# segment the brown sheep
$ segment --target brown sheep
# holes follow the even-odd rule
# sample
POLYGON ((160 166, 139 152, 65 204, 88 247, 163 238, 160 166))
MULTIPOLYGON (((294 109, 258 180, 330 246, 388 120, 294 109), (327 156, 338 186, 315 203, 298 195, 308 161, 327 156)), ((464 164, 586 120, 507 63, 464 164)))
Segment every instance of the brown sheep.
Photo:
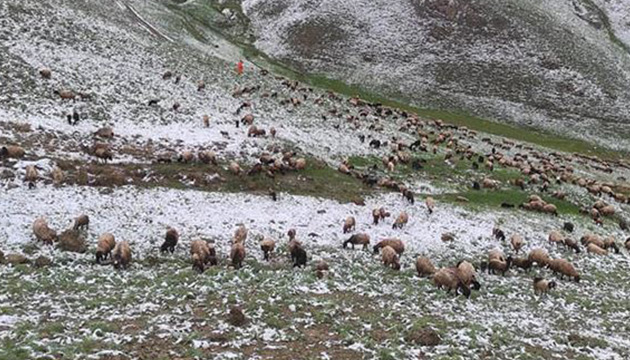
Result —
POLYGON ((609 236, 605 239, 604 240, 604 249, 611 249, 611 248, 616 252, 614 253, 619 253, 619 248, 617 245, 613 236, 609 236))
POLYGON ((296 240, 289 241, 288 248, 290 253, 291 259, 293 262, 293 267, 301 267, 306 265, 307 261, 307 254, 301 243, 296 240))
POLYGON ((113 160, 113 155, 109 148, 110 147, 106 144, 98 143, 94 145, 93 150, 93 155, 104 162, 107 162, 107 160, 113 160))
POLYGON ((567 247, 573 249, 576 253, 580 253, 580 249, 577 242, 574 240, 569 238, 565 238, 564 240, 563 238, 563 244, 567 247))
POLYGON ((499 249, 493 249, 489 251, 488 256, 488 261, 495 260, 506 261, 505 254, 499 249))
POLYGON ((207 115, 203 115, 202 121, 203 120, 204 127, 208 128, 210 125, 210 117, 207 115))
POLYGON ((63 172, 59 167, 55 166, 51 172, 51 176, 54 185, 59 185, 64 181, 65 177, 64 173, 63 172))
POLYGON ((306 166, 306 160, 303 158, 298 158, 295 163, 295 169, 298 170, 304 170, 306 166))
POLYGON ((629 238, 627 239, 626 240, 624 244, 626 249, 626 250, 630 252, 630 238, 629 238))
POLYGON ((240 175, 242 171, 240 165, 237 163, 233 161, 229 163, 229 171, 235 175, 240 175))
POLYGON ((378 225, 379 221, 381 217, 380 209, 375 209, 372 211, 373 221, 373 225, 378 225))
POLYGON ((552 289, 556 287, 556 283, 553 281, 546 280, 540 277, 536 277, 533 281, 533 285, 535 293, 537 296, 538 294, 542 295, 547 293, 549 289, 552 289))
POLYGON ((277 133, 277 130, 273 127, 271 127, 270 130, 270 134, 272 138, 275 138, 277 133))
POLYGON ((254 115, 252 114, 247 114, 241 119, 241 123, 244 125, 252 125, 254 121, 254 115))
POLYGON ((114 236, 110 233, 105 233, 100 236, 98 240, 96 254, 95 253, 96 258, 96 262, 100 264, 102 260, 106 259, 109 255, 111 258, 111 253, 114 248, 116 244, 114 236))
POLYGON ((444 242, 451 242, 455 240, 455 234, 454 234, 450 232, 446 232, 446 233, 441 234, 441 240, 444 242))
POLYGON ((348 233, 354 230, 356 225, 356 222, 354 217, 350 216, 345 219, 343 226, 343 234, 348 233))
POLYGON ((380 249, 386 246, 389 246, 396 250, 397 254, 401 254, 404 252, 405 248, 404 244, 401 240, 397 239, 385 239, 383 240, 382 240, 373 247, 373 251, 376 255, 378 253, 380 249))
POLYGON ((264 238, 260 243, 261 250, 263 251, 264 255, 264 260, 270 261, 270 254, 275 248, 275 242, 273 239, 269 238, 264 238))
POLYGON ((296 234, 296 230, 294 229, 289 229, 287 233, 288 238, 289 236, 289 241, 291 241, 295 240, 296 234))
POLYGON ((427 197, 425 200, 425 204, 428 210, 429 214, 432 214, 434 210, 435 204, 435 200, 431 197, 427 197))
POLYGON ((248 234, 248 230, 243 224, 239 225, 237 229, 235 230, 233 238, 233 243, 244 243, 247 238, 248 234))
POLYGON ((163 243, 160 248, 160 252, 163 253, 169 251, 174 254, 175 247, 177 244, 179 239, 179 235, 176 229, 169 227, 168 227, 166 232, 165 239, 163 243))
POLYGON ((472 286, 472 289, 476 290, 480 290, 481 286, 479 282, 476 279, 476 271, 474 266, 469 262, 465 260, 461 260, 456 266, 460 278, 464 285, 469 288, 472 286))
POLYGON ((579 241, 583 244, 582 245, 586 246, 590 244, 594 244, 601 248, 605 248, 606 246, 605 242, 598 236, 593 234, 585 234, 579 241))
POLYGON ((381 255, 383 264, 387 267, 391 266, 393 270, 400 270, 400 265, 398 255, 395 249, 390 246, 385 246, 382 250, 381 255))
POLYGON ((613 216, 615 213, 615 209, 613 205, 607 205, 599 210, 600 214, 604 216, 613 216))
POLYGON ((484 178, 482 182, 482 187, 486 189, 494 189, 498 187, 498 183, 494 180, 488 178, 484 178))
POLYGON ((83 214, 79 216, 74 220, 73 230, 78 230, 82 228, 85 229, 89 229, 89 223, 90 221, 88 216, 84 214, 83 214))
POLYGON ((58 240, 57 233, 48 226, 47 221, 43 218, 39 218, 34 221, 32 228, 33 228, 33 232, 37 240, 41 241, 49 245, 58 240))
POLYGON ((344 241, 343 246, 343 248, 346 248, 348 244, 352 244, 352 249, 354 249, 355 245, 363 245, 363 250, 369 249, 368 248, 370 241, 370 237, 369 235, 364 233, 359 233, 361 234, 356 234, 351 236, 348 240, 344 241))
POLYGON ((408 223, 408 220, 409 218, 406 212, 402 211, 399 215, 392 226, 392 229, 397 229, 395 228, 402 229, 402 227, 408 223))
POLYGON ((193 161, 194 159, 194 154, 190 151, 187 150, 180 154, 177 160, 178 162, 182 162, 186 164, 187 164, 193 161))
POLYGON ((242 263, 246 255, 245 248, 241 242, 237 242, 232 245, 232 246, 230 255, 233 267, 236 269, 240 269, 242 265, 242 263))
POLYGON ((592 243, 589 243, 587 246, 587 252, 592 253, 599 255, 608 255, 608 251, 592 243))
POLYGON ((449 294, 451 290, 455 290, 455 296, 457 296, 459 291, 469 299, 471 293, 469 288, 462 282, 459 276, 456 268, 442 268, 435 272, 432 277, 432 280, 434 284, 438 289, 445 288, 449 294))
POLYGON ((529 253, 528 258, 532 263, 536 263, 539 267, 543 267, 549 264, 550 260, 549 256, 546 250, 539 248, 533 250, 529 253))
POLYGON ((62 100, 74 100, 76 97, 75 93, 71 90, 67 89, 63 89, 59 90, 55 90, 54 93, 59 96, 62 100))
POLYGON ((122 268, 123 269, 127 269, 132 259, 132 255, 128 241, 117 242, 112 253, 113 265, 116 269, 122 268))
POLYGON ((94 133, 95 136, 103 138, 112 138, 114 137, 114 133, 113 128, 109 127, 103 127, 99 129, 94 133))
POLYGON ((201 273, 205 270, 206 265, 209 260, 210 256, 210 250, 207 242, 202 240, 195 240, 191 242, 191 256, 193 265, 193 269, 201 273))
POLYGON ((429 258, 421 256, 419 256, 416 261, 416 268, 417 272, 420 277, 433 275, 437 270, 429 258))
POLYGON ((580 278, 579 274, 573 265, 564 259, 551 259, 548 263, 549 268, 555 273, 559 273, 562 280, 566 276, 570 278, 574 278, 575 282, 579 282, 580 278))
POLYGON ((39 71, 40 76, 45 79, 51 79, 52 73, 51 69, 47 68, 41 68, 39 71))
POLYGON ((211 151, 200 151, 198 154, 198 158, 202 163, 207 164, 211 164, 216 166, 218 163, 217 158, 215 152, 211 151))
POLYGON ((549 234, 548 241, 555 244, 557 244, 555 245, 563 243, 565 237, 564 236, 561 232, 554 230, 549 234))
POLYGON ((530 259, 526 258, 521 258, 517 257, 512 259, 512 265, 519 268, 526 270, 526 271, 530 269, 532 265, 532 261, 530 259))
POLYGON ((22 147, 18 146, 8 145, 10 146, 4 146, 0 148, 0 158, 20 158, 24 157, 25 153, 25 151, 22 147))
POLYGON ((524 241, 522 236, 518 234, 513 234, 510 239, 510 242, 515 253, 518 253, 520 250, 524 245, 524 241))
POLYGON ((320 279, 322 279, 326 274, 329 270, 329 266, 327 262, 323 260, 321 260, 317 263, 316 268, 316 276, 320 279))
POLYGON ((26 165, 25 172, 26 170, 24 179, 25 181, 33 183, 37 181, 39 177, 39 174, 35 166, 31 165, 27 166, 26 165))
POLYGON ((247 134, 248 137, 255 137, 264 136, 266 135, 266 131, 264 129, 260 129, 258 128, 254 125, 253 125, 249 127, 247 134))
POLYGON ((504 261, 500 259, 493 259, 489 260, 488 265, 488 271, 493 273, 494 275, 498 272, 505 276, 505 272, 510 268, 512 261, 512 257, 508 255, 508 258, 504 261))
POLYGON ((544 204, 542 211, 553 215, 558 216, 557 207, 553 204, 546 204, 545 206, 544 204))

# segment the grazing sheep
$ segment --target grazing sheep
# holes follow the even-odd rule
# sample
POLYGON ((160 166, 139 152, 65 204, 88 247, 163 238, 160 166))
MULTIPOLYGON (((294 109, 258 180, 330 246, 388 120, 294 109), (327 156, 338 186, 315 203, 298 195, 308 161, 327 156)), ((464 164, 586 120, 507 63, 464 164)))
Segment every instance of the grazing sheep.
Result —
POLYGON ((114 248, 116 244, 114 236, 110 233, 104 233, 99 237, 95 256, 96 256, 96 263, 100 264, 102 260, 105 260, 109 255, 111 258, 111 253, 114 248))
POLYGON ((458 275, 458 272, 456 268, 441 268, 433 274, 432 280, 435 286, 439 289, 445 288, 450 295, 451 290, 455 290, 455 296, 457 296, 459 291, 465 296, 469 298, 471 293, 470 289, 463 283, 458 275))
POLYGON ((352 216, 348 216, 344 222, 343 227, 343 234, 348 233, 354 230, 356 225, 356 222, 354 217, 352 216))
POLYGON ((547 293, 549 289, 552 289, 556 287, 556 283, 553 281, 546 280, 540 277, 536 277, 533 281, 533 285, 535 293, 537 296, 538 294, 542 295, 547 293))
POLYGON ((25 167, 25 175, 24 180, 28 182, 33 183, 37 181, 39 177, 39 174, 35 166, 31 165, 25 167))
POLYGON ((0 148, 0 158, 14 158, 16 159, 21 158, 25 155, 25 151, 22 147, 18 146, 10 145, 8 146, 4 146, 0 148))
POLYGON ((508 258, 504 260, 500 258, 490 258, 488 262, 488 272, 493 272, 491 273, 495 274, 500 271, 502 275, 505 275, 505 272, 510 268, 512 261, 512 257, 508 255, 508 258))
POLYGON ((532 263, 536 263, 539 267, 543 267, 549 264, 550 260, 551 260, 546 250, 539 248, 535 248, 537 249, 534 249, 529 253, 528 258, 532 263))
POLYGON ((564 239, 565 238, 563 234, 558 231, 554 230, 549 234, 549 235, 548 239, 550 243, 559 244, 563 243, 564 239))
POLYGON ((107 160, 113 160, 113 156, 107 144, 98 143, 94 145, 93 150, 93 155, 104 162, 107 162, 107 160))
POLYGON ((498 187, 498 182, 494 180, 488 178, 484 178, 482 182, 482 187, 485 189, 494 189, 498 187))
POLYGON ((373 225, 378 225, 379 221, 381 217, 381 214, 380 209, 375 209, 372 211, 373 221, 373 225))
POLYGON ((420 277, 433 275, 437 270, 429 258, 421 256, 419 256, 416 261, 416 264, 415 264, 417 272, 420 277))
POLYGON ((179 236, 178 232, 174 228, 168 227, 166 233, 165 237, 165 241, 163 243, 160 248, 160 252, 163 253, 169 250, 172 254, 173 253, 178 242, 179 236))
POLYGON ((613 236, 609 236, 605 239, 604 240, 604 249, 613 249, 618 255, 619 251, 619 248, 615 241, 614 237, 613 236))
POLYGON ((117 243, 116 244, 112 252, 113 266, 117 269, 127 269, 132 259, 132 255, 128 241, 122 241, 117 243))
POLYGON ((402 227, 408 223, 409 218, 407 213, 403 211, 399 215, 392 226, 392 229, 397 229, 395 228, 402 229, 402 227))
POLYGON ((626 240, 624 244, 626 249, 626 250, 630 252, 630 238, 629 238, 627 239, 626 240))
POLYGON ((557 207, 553 204, 545 204, 543 207, 542 211, 546 213, 552 214, 556 216, 558 216, 557 207))
POLYGON ((249 127, 247 134, 248 137, 255 137, 264 136, 266 135, 266 131, 264 129, 260 129, 258 128, 254 125, 253 125, 249 127))
POLYGON ((400 265, 398 255, 395 249, 390 246, 386 246, 382 248, 381 255, 383 264, 387 267, 391 266, 393 270, 400 270, 400 265))
POLYGON ((518 234, 513 234, 510 239, 510 242, 515 253, 518 253, 523 246, 524 245, 524 241, 522 236, 518 234))
POLYGON ((263 251, 264 255, 264 260, 270 261, 270 254, 275 248, 275 242, 273 239, 269 238, 264 238, 260 243, 261 250, 263 251))
POLYGON ((608 255, 608 251, 600 247, 595 244, 591 243, 590 242, 587 246, 587 252, 592 253, 599 255, 608 255))
POLYGON ((191 254, 193 266, 193 270, 196 270, 201 273, 205 270, 205 267, 210 257, 210 250, 207 242, 202 240, 195 240, 191 242, 191 254))
POLYGON ((578 243, 574 240, 569 238, 565 238, 564 240, 563 238, 563 244, 567 247, 573 249, 576 253, 580 253, 580 249, 578 243))
POLYGON ((615 213, 615 209, 613 205, 608 205, 598 210, 602 216, 613 216, 615 213))
POLYGON ((499 249, 495 249, 497 248, 490 250, 488 254, 488 260, 494 260, 494 259, 502 261, 506 261, 505 254, 499 249))
POLYGON ((425 204, 428 210, 429 214, 432 214, 434 210, 435 204, 435 200, 431 197, 427 197, 425 200, 425 204))
POLYGON ((210 117, 207 115, 203 115, 202 119, 204 126, 204 127, 208 128, 210 124, 210 117))
POLYGON ((200 151, 198 154, 198 158, 202 163, 207 164, 211 164, 216 166, 218 164, 215 152, 211 151, 200 151))
POLYGON ((59 167, 55 166, 51 172, 51 176, 54 185, 59 185, 64 181, 65 177, 64 173, 63 172, 59 167))
POLYGON ((90 221, 88 216, 84 214, 82 214, 75 219, 73 227, 74 230, 84 229, 88 229, 89 227, 89 221, 90 221))
POLYGON ((512 265, 519 268, 526 270, 526 271, 530 269, 532 265, 532 261, 530 259, 526 258, 521 258, 517 257, 512 259, 512 265))
POLYGON ((47 221, 43 218, 37 218, 34 222, 32 228, 35 236, 37 240, 44 242, 46 244, 50 245, 58 240, 57 233, 48 226, 47 221))
POLYGON ((479 282, 476 279, 476 270, 474 266, 469 262, 465 260, 461 260, 463 261, 458 262, 456 266, 459 276, 461 280, 465 286, 474 290, 480 290, 481 286, 479 282))
POLYGON ((289 241, 291 241, 295 240, 296 234, 296 230, 294 229, 289 229, 287 233, 288 237, 289 237, 289 241))
POLYGON ((74 92, 72 90, 66 89, 63 89, 59 90, 55 90, 53 93, 57 95, 63 100, 75 100, 76 96, 74 92))
POLYGON ((574 278, 575 282, 579 282, 580 278, 579 274, 573 265, 564 259, 553 259, 548 262, 549 268, 555 273, 559 273, 562 280, 566 276, 570 278, 574 278))
POLYGON ((47 68, 41 68, 39 71, 40 76, 45 79, 51 79, 52 73, 51 69, 47 68))
POLYGON ((303 158, 298 158, 295 162, 295 169, 298 170, 304 170, 306 166, 306 160, 303 158))
POLYGON ((253 124, 254 120, 254 115, 252 114, 247 114, 241 118, 241 122, 243 125, 247 125, 251 126, 253 124))
POLYGON ((397 254, 401 254, 404 252, 405 248, 404 244, 401 240, 397 239, 386 239, 382 240, 373 247, 373 252, 378 255, 379 249, 380 249, 386 246, 389 246, 396 250, 397 254))
POLYGON ((232 246, 230 255, 232 263, 232 266, 236 269, 240 269, 241 267, 246 254, 244 245, 240 242, 235 242, 232 246))
POLYGON ((598 236, 594 234, 585 234, 580 240, 580 241, 584 247, 591 243, 596 245, 600 247, 601 248, 605 248, 606 246, 605 242, 598 236))
POLYGON ((229 163, 229 171, 235 175, 240 175, 242 171, 240 165, 237 163, 233 161, 229 163))
POLYGON ((329 266, 327 262, 323 260, 319 260, 316 266, 316 276, 320 279, 322 279, 329 271, 329 266))
POLYGON ((243 224, 239 225, 237 229, 235 230, 233 238, 233 243, 244 243, 247 238, 248 234, 248 230, 243 224))
POLYGON ((108 139, 114 137, 114 133, 113 128, 109 127, 103 127, 99 129, 94 133, 95 136, 108 139))
POLYGON ((446 232, 441 235, 441 240, 444 242, 451 242, 455 240, 455 234, 454 234, 450 232, 446 232))
POLYGON ((354 249, 355 245, 363 245, 363 250, 369 249, 368 248, 370 241, 370 237, 369 235, 364 233, 359 233, 361 234, 356 234, 351 236, 348 240, 344 241, 343 246, 343 248, 346 248, 348 244, 352 244, 352 249, 354 249))
POLYGON ((186 150, 188 151, 185 151, 179 155, 177 161, 180 162, 187 164, 193 161, 194 159, 194 154, 190 151, 186 150))
POLYGON ((299 242, 293 240, 289 245, 290 252, 291 258, 293 262, 293 267, 301 267, 306 265, 307 261, 307 254, 305 250, 299 242))

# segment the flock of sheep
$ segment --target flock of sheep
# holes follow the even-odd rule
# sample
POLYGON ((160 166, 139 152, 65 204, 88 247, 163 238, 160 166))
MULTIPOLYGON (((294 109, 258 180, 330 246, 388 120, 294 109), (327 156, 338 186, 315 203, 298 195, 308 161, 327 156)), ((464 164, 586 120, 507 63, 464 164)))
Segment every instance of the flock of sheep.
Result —
MULTIPOLYGON (((509 238, 509 246, 504 231, 496 227, 492 231, 493 237, 513 250, 514 255, 506 256, 503 250, 496 248, 489 251, 487 260, 477 262, 477 266, 466 260, 459 261, 455 266, 437 268, 429 258, 420 255, 415 262, 415 267, 419 277, 430 277, 434 285, 441 289, 470 297, 472 290, 478 290, 482 287, 477 278, 477 269, 491 273, 504 275, 511 268, 527 271, 533 266, 549 269, 562 278, 567 277, 579 283, 580 275, 574 265, 562 258, 551 258, 546 250, 539 248, 532 249, 527 256, 517 257, 526 243, 520 234, 512 234, 509 238)), ((609 249, 619 253, 620 247, 612 236, 603 239, 593 234, 586 234, 577 242, 564 234, 574 232, 574 225, 568 222, 564 224, 563 231, 555 230, 550 233, 548 239, 550 243, 565 246, 579 254, 583 245, 588 253, 607 256, 609 249)), ((127 269, 132 261, 132 252, 128 241, 116 241, 112 233, 104 233, 98 239, 95 252, 96 264, 111 264, 117 269, 127 269)), ((190 257, 193 269, 202 274, 209 266, 217 266, 219 262, 215 243, 204 240, 195 240, 190 243, 190 257)), ((378 241, 372 248, 374 254, 381 253, 381 260, 384 266, 397 270, 401 269, 400 258, 405 250, 405 242, 396 238, 388 238, 378 241)), ((230 265, 235 269, 241 268, 246 255, 245 244, 249 231, 244 225, 239 225, 232 237, 230 255, 230 265)), ((290 229, 287 234, 288 238, 287 248, 294 268, 307 265, 308 256, 304 245, 296 239, 296 229, 290 229)), ((59 240, 56 230, 51 229, 44 218, 36 218, 32 227, 34 236, 37 240, 50 245, 59 240)), ((354 233, 342 243, 343 248, 360 246, 366 251, 371 244, 371 236, 366 233, 354 233)), ((180 237, 176 229, 168 227, 160 249, 161 253, 174 252, 180 237)), ((276 240, 266 236, 261 236, 259 242, 264 260, 270 261, 276 248, 276 240)), ((556 282, 536 276, 533 280, 535 294, 543 294, 556 286, 556 282)), ((373 225, 383 223, 390 215, 383 207, 372 210, 373 225)), ((77 231, 88 229, 90 220, 86 214, 75 218, 72 230, 77 231)), ((342 228, 342 234, 355 232, 357 222, 352 215, 345 219, 342 228)), ((321 259, 315 266, 316 277, 322 278, 329 272, 329 264, 321 259)), ((410 218, 403 210, 392 224, 392 228, 402 228, 410 218)), ((434 211, 435 202, 430 196, 424 201, 430 214, 434 211)), ((445 242, 454 240, 454 235, 447 233, 440 238, 445 242)), ((630 252, 630 238, 625 241, 625 248, 630 252)))

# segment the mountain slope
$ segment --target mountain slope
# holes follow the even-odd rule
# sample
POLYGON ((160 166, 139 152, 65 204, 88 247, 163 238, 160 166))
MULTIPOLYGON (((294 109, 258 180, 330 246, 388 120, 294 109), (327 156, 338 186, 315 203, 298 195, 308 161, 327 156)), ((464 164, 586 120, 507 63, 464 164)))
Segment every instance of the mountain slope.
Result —
POLYGON ((531 125, 596 141, 614 147, 627 149, 630 143, 625 139, 630 132, 630 56, 627 50, 627 37, 623 31, 622 12, 609 3, 604 11, 588 0, 543 2, 535 1, 462 1, 430 0, 397 2, 353 0, 344 2, 333 1, 245 0, 242 5, 255 31, 257 48, 303 71, 324 75, 357 85, 367 90, 425 107, 467 111, 476 115, 522 125, 531 125), (610 143, 605 140, 612 137, 620 141, 610 143), (616 31, 620 31, 622 38, 616 38, 616 31))

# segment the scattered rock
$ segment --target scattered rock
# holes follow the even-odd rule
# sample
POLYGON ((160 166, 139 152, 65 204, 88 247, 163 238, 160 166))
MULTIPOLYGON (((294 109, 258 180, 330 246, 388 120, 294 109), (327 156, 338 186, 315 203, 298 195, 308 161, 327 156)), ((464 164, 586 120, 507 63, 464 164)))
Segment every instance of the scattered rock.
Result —
POLYGON ((7 254, 9 255, 6 255, 5 263, 15 265, 20 264, 26 264, 30 262, 30 261, 26 256, 19 254, 7 254))
POLYGON ((73 230, 66 230, 60 235, 59 240, 58 246, 61 250, 80 253, 84 253, 87 249, 85 239, 81 235, 79 231, 73 230))
POLYGON ((52 260, 44 256, 39 256, 35 261, 34 263, 35 267, 39 268, 46 267, 52 265, 52 260))
POLYGON ((436 346, 441 343, 441 339, 438 333, 431 329, 426 328, 422 328, 417 330, 414 330, 405 337, 406 341, 422 346, 436 346))
POLYGON ((229 313, 228 319, 228 323, 232 325, 232 326, 236 326, 238 327, 243 326, 246 322, 246 318, 242 310, 237 306, 232 306, 229 313))

